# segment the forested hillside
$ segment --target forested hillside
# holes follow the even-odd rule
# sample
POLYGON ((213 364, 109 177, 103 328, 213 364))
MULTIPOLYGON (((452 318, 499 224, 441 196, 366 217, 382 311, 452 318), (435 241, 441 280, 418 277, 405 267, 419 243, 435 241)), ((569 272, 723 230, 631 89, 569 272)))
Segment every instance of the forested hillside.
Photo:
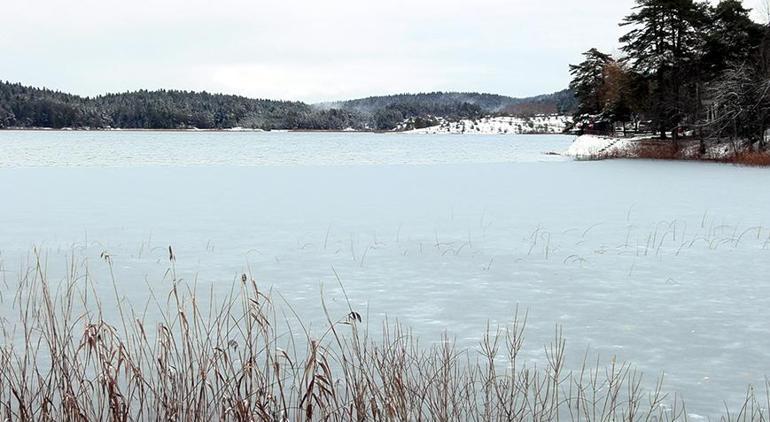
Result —
POLYGON ((253 99, 238 96, 180 91, 141 91, 88 98, 14 84, 0 82, 0 127, 45 127, 56 128, 69 127, 153 129, 174 129, 183 128, 220 129, 237 127, 269 129, 338 129, 360 126, 361 119, 352 113, 338 110, 316 110, 306 103, 253 99))
POLYGON ((429 116, 439 117, 449 120, 472 119, 491 114, 529 115, 542 114, 571 114, 576 106, 575 97, 569 89, 557 93, 528 98, 515 98, 492 94, 466 93, 447 93, 441 92, 370 97, 340 102, 319 104, 322 108, 337 108, 368 116, 373 126, 378 129, 385 129, 394 127, 405 120, 429 116))
POLYGON ((0 81, 0 128, 14 127, 85 128, 170 129, 190 128, 209 129, 223 129, 234 128, 339 130, 349 128, 359 129, 392 130, 407 119, 435 117, 451 120, 477 117, 496 113, 529 114, 570 112, 575 100, 570 91, 526 99, 517 99, 492 94, 457 93, 407 94, 314 105, 298 102, 252 99, 241 96, 167 90, 133 92, 107 95, 90 98, 0 81))

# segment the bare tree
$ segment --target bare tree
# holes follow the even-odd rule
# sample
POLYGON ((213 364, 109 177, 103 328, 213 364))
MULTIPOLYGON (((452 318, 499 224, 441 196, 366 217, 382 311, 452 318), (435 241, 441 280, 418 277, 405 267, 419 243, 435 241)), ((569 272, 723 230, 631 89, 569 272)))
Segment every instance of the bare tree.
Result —
POLYGON ((709 94, 716 104, 716 117, 708 123, 707 128, 714 138, 729 138, 735 144, 736 140, 743 139, 749 141, 752 145, 756 143, 763 150, 765 146, 764 138, 770 119, 770 80, 762 76, 762 73, 745 65, 728 68, 721 78, 711 85, 709 94))

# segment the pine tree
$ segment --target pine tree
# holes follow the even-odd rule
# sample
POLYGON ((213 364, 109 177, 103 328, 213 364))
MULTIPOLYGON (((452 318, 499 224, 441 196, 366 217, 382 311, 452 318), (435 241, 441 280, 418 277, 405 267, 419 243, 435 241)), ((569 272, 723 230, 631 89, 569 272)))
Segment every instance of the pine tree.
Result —
POLYGON ((602 87, 604 83, 605 73, 605 67, 615 60, 609 55, 601 52, 594 48, 582 54, 586 59, 581 63, 577 65, 570 65, 570 73, 572 76, 570 87, 574 93, 578 103, 575 115, 576 117, 585 116, 595 116, 601 113, 604 108, 601 96, 602 87))
POLYGON ((764 26, 753 22, 750 17, 750 10, 746 9, 740 0, 722 0, 719 4, 709 9, 708 24, 708 29, 705 36, 704 54, 701 61, 705 72, 710 79, 720 77, 722 72, 732 67, 741 65, 753 59, 762 40, 764 33, 764 26))
MULTIPOLYGON (((683 92, 689 87, 686 80, 687 70, 691 70, 702 49, 703 40, 700 32, 706 20, 707 5, 691 0, 638 0, 633 13, 624 19, 620 26, 632 26, 631 30, 620 39, 622 50, 631 62, 633 69, 652 79, 655 96, 653 107, 661 138, 665 138, 667 128, 678 128, 684 117, 689 93, 683 92)), ((678 130, 674 130, 673 135, 676 140, 678 130)))

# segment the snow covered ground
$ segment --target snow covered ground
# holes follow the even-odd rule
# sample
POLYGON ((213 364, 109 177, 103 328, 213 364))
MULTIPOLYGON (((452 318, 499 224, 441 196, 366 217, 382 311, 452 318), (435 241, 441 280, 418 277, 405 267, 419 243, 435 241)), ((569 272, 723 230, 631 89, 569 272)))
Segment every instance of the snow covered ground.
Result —
MULTIPOLYGON (((609 158, 635 158, 639 156, 638 149, 640 141, 654 139, 650 137, 620 138, 592 135, 583 135, 576 138, 563 155, 580 160, 597 160, 609 158)), ((705 155, 699 156, 700 144, 696 141, 688 140, 682 142, 680 153, 682 158, 689 159, 722 160, 734 156, 737 150, 741 150, 747 147, 740 142, 735 143, 727 142, 717 143, 711 142, 706 144, 705 155)))
POLYGON ((555 134, 562 133, 571 122, 571 117, 560 115, 542 115, 531 117, 512 117, 508 116, 494 117, 486 117, 474 120, 464 120, 453 122, 439 119, 440 125, 409 131, 411 133, 438 134, 444 133, 459 134, 474 134, 491 135, 514 134, 540 134, 544 133, 555 134))
POLYGON ((633 150, 634 141, 624 138, 616 138, 592 135, 584 135, 576 138, 565 153, 566 156, 572 157, 578 159, 598 159, 617 156, 619 154, 625 156, 629 156, 633 150))

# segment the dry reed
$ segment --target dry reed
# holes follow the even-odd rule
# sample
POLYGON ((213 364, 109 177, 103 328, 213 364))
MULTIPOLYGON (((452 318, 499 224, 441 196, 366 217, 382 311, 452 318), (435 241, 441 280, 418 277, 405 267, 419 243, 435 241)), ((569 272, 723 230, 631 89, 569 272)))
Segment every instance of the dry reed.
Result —
MULTIPOLYGON (((526 316, 515 317, 511 325, 497 329, 488 326, 477 349, 460 350, 447 336, 437 345, 424 348, 405 326, 385 322, 376 340, 371 338, 363 317, 352 307, 342 315, 332 316, 324 304, 327 325, 317 336, 308 331, 298 317, 281 315, 269 292, 261 290, 248 274, 243 275, 225 300, 204 307, 194 287, 175 278, 174 253, 169 251, 171 280, 163 297, 150 292, 151 300, 142 307, 130 307, 114 289, 115 311, 106 312, 87 273, 81 275, 73 262, 65 281, 50 283, 40 258, 21 277, 12 303, 4 305, 19 317, 2 321, 5 342, 0 352, 0 416, 6 420, 78 421, 181 420, 285 421, 328 420, 548 421, 687 420, 682 402, 663 393, 661 381, 651 390, 643 390, 642 376, 625 363, 585 364, 577 371, 565 370, 565 340, 558 328, 552 343, 545 347, 546 365, 531 367, 521 357, 526 316)), ((724 420, 767 420, 767 404, 751 391, 742 409, 724 420)), ((113 266, 111 256, 104 254, 105 265, 113 266)))

